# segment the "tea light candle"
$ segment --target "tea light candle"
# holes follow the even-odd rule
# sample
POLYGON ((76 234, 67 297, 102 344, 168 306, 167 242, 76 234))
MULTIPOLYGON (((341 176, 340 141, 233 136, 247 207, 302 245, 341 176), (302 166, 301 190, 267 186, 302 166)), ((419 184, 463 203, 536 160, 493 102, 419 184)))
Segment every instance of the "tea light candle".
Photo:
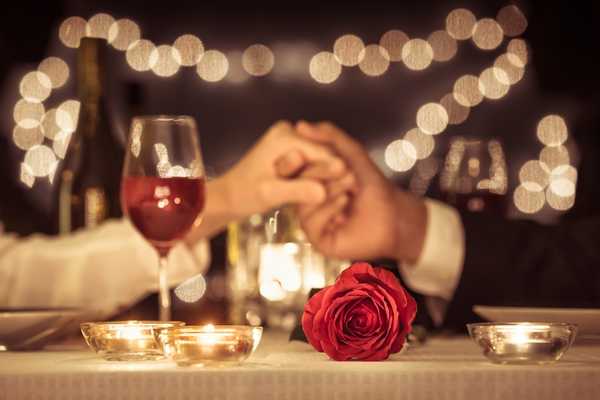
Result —
POLYGON ((212 365, 238 363, 246 359, 252 352, 260 339, 261 328, 242 326, 216 326, 210 324, 202 327, 186 327, 164 330, 159 333, 158 338, 165 354, 181 365, 205 364, 212 365))
POLYGON ((162 350, 156 340, 154 333, 155 329, 159 329, 185 325, 181 322, 126 321, 120 322, 110 322, 86 323, 81 325, 81 329, 86 341, 91 348, 107 360, 125 361, 126 360, 150 360, 163 358, 162 350))
POLYGON ((550 323, 527 323, 492 323, 468 324, 470 334, 473 338, 483 349, 485 356, 498 363, 542 363, 553 362, 559 359, 569 347, 573 340, 576 333, 576 327, 570 324, 550 323))

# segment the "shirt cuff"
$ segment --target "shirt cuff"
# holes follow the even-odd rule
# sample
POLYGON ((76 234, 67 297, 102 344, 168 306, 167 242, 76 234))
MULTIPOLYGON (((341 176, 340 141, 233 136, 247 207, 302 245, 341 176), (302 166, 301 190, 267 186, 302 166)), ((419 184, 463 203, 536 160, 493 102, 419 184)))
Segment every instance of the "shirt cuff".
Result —
POLYGON ((417 262, 413 265, 400 265, 400 271, 406 284, 414 291, 427 296, 437 297, 450 302, 454 294, 462 272, 465 250, 463 226, 458 212, 453 208, 435 200, 426 199, 425 203, 427 211, 427 226, 423 249, 417 262))

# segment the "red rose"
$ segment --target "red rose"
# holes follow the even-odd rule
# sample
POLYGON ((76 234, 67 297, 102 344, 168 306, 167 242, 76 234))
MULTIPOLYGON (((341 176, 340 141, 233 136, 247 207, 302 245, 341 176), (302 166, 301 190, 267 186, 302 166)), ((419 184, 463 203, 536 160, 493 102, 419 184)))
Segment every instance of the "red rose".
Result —
POLYGON ((302 319, 302 326, 309 343, 320 352, 324 352, 333 359, 338 361, 353 360, 376 361, 387 359, 390 354, 398 352, 403 348, 406 336, 411 330, 411 325, 416 313, 416 302, 403 288, 392 272, 382 268, 373 268, 369 263, 355 263, 341 273, 334 285, 326 287, 310 298, 305 307, 302 319))

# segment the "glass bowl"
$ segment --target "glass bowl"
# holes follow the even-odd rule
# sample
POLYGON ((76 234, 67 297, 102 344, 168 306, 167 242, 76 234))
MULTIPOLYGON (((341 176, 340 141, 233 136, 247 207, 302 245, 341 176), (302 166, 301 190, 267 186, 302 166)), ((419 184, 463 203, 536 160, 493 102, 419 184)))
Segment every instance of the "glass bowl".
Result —
POLYGON ((155 334, 165 356, 171 359, 181 366, 198 365, 214 366, 239 364, 243 362, 255 351, 259 344, 262 336, 262 327, 235 325, 208 325, 204 326, 185 326, 156 330, 155 334))
POLYGON ((539 323, 516 322, 512 323, 482 323, 466 324, 471 337, 483 350, 483 354, 494 363, 505 364, 543 364, 557 362, 569 348, 575 338, 577 331, 577 325, 566 323, 539 323))
POLYGON ((110 361, 131 361, 154 360, 165 358, 160 347, 157 342, 154 333, 155 329, 163 329, 186 325, 182 322, 176 321, 161 322, 157 321, 119 321, 117 322, 87 322, 80 325, 82 333, 89 347, 103 358, 110 361))

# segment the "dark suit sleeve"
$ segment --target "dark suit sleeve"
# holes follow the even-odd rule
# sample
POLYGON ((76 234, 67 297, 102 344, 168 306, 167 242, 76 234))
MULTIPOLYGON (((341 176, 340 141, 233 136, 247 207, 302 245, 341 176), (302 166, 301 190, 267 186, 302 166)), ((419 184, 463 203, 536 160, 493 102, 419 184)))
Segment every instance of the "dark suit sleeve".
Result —
POLYGON ((478 319, 471 311, 473 305, 524 306, 600 307, 600 215, 569 221, 553 226, 545 226, 527 221, 509 221, 484 215, 464 213, 463 218, 466 248, 463 272, 454 296, 447 310, 445 324, 447 328, 464 330, 464 324, 478 319))

